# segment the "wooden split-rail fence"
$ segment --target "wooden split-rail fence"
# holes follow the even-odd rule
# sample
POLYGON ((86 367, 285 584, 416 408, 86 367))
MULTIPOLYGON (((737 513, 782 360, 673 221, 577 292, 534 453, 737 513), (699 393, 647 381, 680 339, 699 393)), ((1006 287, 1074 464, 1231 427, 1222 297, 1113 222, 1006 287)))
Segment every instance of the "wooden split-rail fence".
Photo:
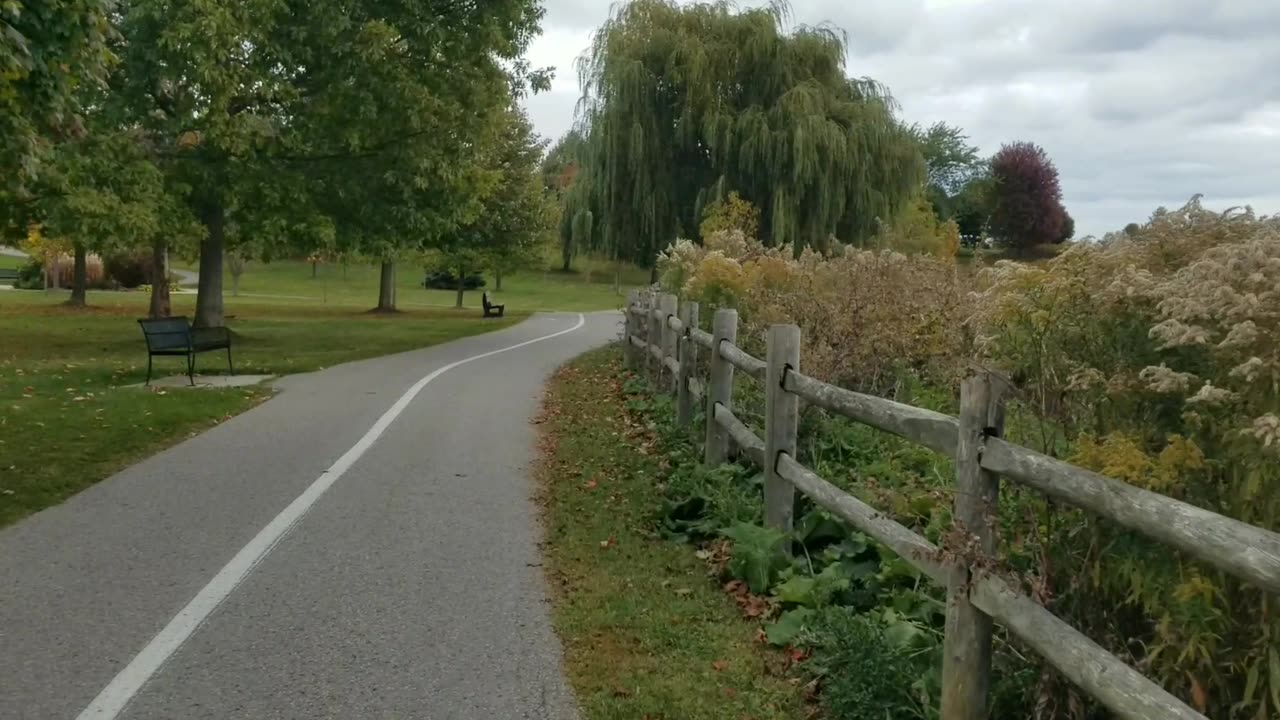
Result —
POLYGON ((987 720, 994 622, 1004 626, 1082 690, 1122 718, 1137 720, 1206 720, 1204 716, 1088 638, 993 571, 998 523, 995 515, 1000 479, 1015 482, 1133 530, 1272 593, 1280 593, 1280 535, 1070 464, 1002 439, 1004 408, 1001 380, 989 373, 975 372, 962 381, 959 418, 834 386, 802 374, 799 327, 777 324, 768 330, 766 359, 754 358, 737 345, 737 311, 725 308, 715 312, 710 333, 699 329, 699 306, 666 293, 655 298, 635 290, 627 302, 624 347, 628 367, 648 374, 662 386, 669 380, 681 425, 691 425, 696 402, 706 410, 704 462, 713 466, 727 461, 731 447, 764 469, 765 523, 790 531, 796 491, 893 551, 947 590, 943 668, 942 720, 987 720), (796 448, 800 401, 902 437, 952 458, 957 472, 953 516, 959 532, 965 533, 964 547, 943 549, 822 478, 798 462, 796 448), (765 386, 764 438, 757 436, 733 411, 734 372, 743 372, 765 386))

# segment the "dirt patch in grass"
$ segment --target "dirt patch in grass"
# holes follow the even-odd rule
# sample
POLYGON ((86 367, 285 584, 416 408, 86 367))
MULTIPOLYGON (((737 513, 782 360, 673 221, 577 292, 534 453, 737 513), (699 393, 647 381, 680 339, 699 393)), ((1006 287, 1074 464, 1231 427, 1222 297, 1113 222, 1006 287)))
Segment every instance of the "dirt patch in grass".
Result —
POLYGON ((540 504, 545 530, 545 569, 553 594, 555 627, 564 645, 568 676, 587 720, 666 720, 802 718, 808 713, 795 682, 785 676, 778 654, 759 643, 759 626, 743 620, 731 597, 724 593, 688 544, 660 537, 651 527, 661 501, 658 483, 664 458, 654 433, 629 411, 622 391, 617 350, 611 348, 589 354, 560 369, 551 381, 541 418, 540 504))

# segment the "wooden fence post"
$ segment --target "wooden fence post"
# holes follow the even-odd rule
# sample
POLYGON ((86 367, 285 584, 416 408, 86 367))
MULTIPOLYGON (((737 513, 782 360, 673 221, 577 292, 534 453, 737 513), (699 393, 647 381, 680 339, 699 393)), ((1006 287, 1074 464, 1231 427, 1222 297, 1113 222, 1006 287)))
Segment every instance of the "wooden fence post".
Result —
POLYGON ((799 371, 801 330, 796 325, 773 325, 769 330, 767 338, 766 379, 764 498, 765 504, 765 525, 788 532, 792 528, 795 499, 795 487, 777 473, 777 461, 782 452, 795 458, 798 427, 799 397, 784 390, 783 384, 787 368, 799 371))
POLYGON ((714 467, 724 463, 728 457, 729 438, 726 432, 715 420, 715 409, 717 405, 732 408, 732 398, 734 366, 722 357, 719 349, 724 342, 732 343, 736 341, 738 318, 737 311, 732 309, 720 309, 713 315, 712 332, 713 339, 708 382, 705 389, 706 399, 706 432, 704 450, 704 464, 714 467))
POLYGON ((636 336, 637 322, 635 314, 638 308, 639 300, 639 290, 631 290, 628 294, 624 319, 624 357, 627 369, 634 372, 639 368, 639 355, 632 341, 636 336))
MULTIPOLYGON (((645 313, 647 333, 644 351, 645 359, 645 366, 648 370, 649 380, 656 385, 660 377, 662 368, 660 361, 653 353, 653 347, 661 347, 660 327, 658 316, 658 308, 656 303, 650 302, 646 307, 645 313)), ((649 298, 655 297, 651 293, 649 298)))
POLYGON ((967 546, 955 549, 958 563, 950 569, 946 605, 941 720, 987 720, 991 671, 992 641, 992 619, 972 605, 968 596, 974 569, 969 563, 977 557, 994 558, 998 539, 996 529, 999 476, 981 468, 980 459, 985 437, 999 437, 1003 431, 1004 405, 991 374, 981 373, 968 376, 962 383, 957 447, 955 460, 957 479, 953 518, 964 534, 967 546))
POLYGON ((660 296, 661 326, 660 344, 662 352, 662 358, 658 369, 660 378, 665 371, 669 373, 667 379, 670 384, 670 389, 674 394, 675 388, 675 372, 670 374, 666 367, 666 358, 676 358, 677 354, 676 339, 676 334, 669 324, 669 320, 678 313, 678 299, 676 295, 665 293, 660 296))
POLYGON ((695 374, 697 347, 691 336, 693 328, 697 328, 699 307, 697 303, 687 302, 680 307, 680 318, 685 327, 679 338, 679 371, 677 379, 677 422, 680 427, 686 427, 691 423, 693 416, 693 398, 689 386, 690 380, 695 374))

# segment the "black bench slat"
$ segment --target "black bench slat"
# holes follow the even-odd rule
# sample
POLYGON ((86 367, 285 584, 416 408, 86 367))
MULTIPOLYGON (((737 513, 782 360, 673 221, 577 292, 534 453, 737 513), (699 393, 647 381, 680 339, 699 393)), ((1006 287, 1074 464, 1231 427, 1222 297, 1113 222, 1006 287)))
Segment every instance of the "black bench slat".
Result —
POLYGON ((229 348, 231 340, 228 329, 222 327, 214 328, 193 328, 191 332, 192 344, 197 351, 229 348))
POLYGON ((482 294, 483 317, 503 317, 505 308, 505 304, 497 305, 491 303, 487 292, 482 294))
POLYGON ((231 337, 228 329, 224 327, 208 328, 192 328, 187 317, 180 317, 138 320, 148 348, 148 368, 146 384, 150 382, 152 371, 152 356, 186 356, 189 381, 194 385, 195 354, 202 352, 225 349, 227 356, 229 373, 234 374, 231 355, 231 337))

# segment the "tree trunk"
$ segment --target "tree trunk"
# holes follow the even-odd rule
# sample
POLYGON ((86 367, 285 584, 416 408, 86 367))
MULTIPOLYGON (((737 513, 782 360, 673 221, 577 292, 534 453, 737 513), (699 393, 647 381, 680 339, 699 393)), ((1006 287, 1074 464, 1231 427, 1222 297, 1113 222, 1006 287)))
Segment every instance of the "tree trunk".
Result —
POLYGON ((502 291, 502 269, 495 269, 495 291, 502 291))
POLYGON ((457 282, 456 303, 455 308, 460 310, 463 309, 465 278, 465 274, 460 267, 457 282))
POLYGON ((220 327, 224 325, 223 268, 225 244, 225 209, 219 204, 212 204, 205 211, 203 220, 207 233, 200 246, 200 263, 198 279, 198 290, 195 315, 193 325, 197 327, 220 327))
POLYGON ((150 300, 149 317, 154 319, 170 317, 171 313, 171 304, 167 242, 158 239, 152 245, 152 274, 151 283, 152 287, 150 300))
POLYGON ((394 261, 388 261, 384 260, 381 264, 379 299, 375 312, 396 312, 396 288, 395 265, 394 261))
POLYGON ((658 281, 658 269, 655 264, 651 269, 650 276, 650 284, 656 284, 658 281))
POLYGON ((571 269, 571 265, 573 257, 572 237, 568 237, 563 240, 562 249, 562 271, 568 273, 571 269))
POLYGON ((76 307, 85 307, 87 297, 87 251, 83 243, 75 243, 73 247, 74 259, 72 288, 70 297, 67 304, 76 307))
POLYGON ((234 297, 238 297, 240 281, 245 267, 245 259, 234 253, 227 258, 228 265, 228 269, 232 278, 232 292, 234 297))
POLYGON ((312 267, 312 279, 317 279, 317 272, 318 263, 314 261, 311 263, 312 267))

